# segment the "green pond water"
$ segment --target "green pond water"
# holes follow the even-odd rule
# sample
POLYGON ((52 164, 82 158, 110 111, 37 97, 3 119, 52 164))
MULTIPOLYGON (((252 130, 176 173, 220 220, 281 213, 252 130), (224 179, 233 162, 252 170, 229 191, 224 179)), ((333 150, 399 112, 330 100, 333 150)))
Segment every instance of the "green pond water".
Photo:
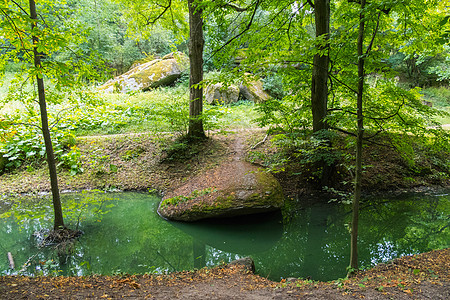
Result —
MULTIPOLYGON (((110 194, 100 193, 65 194, 63 198, 66 226, 81 229, 84 233, 72 247, 69 255, 59 252, 53 247, 38 247, 46 228, 53 226, 50 197, 34 199, 31 206, 28 200, 2 199, 0 205, 0 274, 53 275, 58 274, 65 275, 157 273, 186 270, 225 263, 242 257, 251 256, 255 261, 257 273, 275 280, 291 277, 299 277, 325 281, 344 277, 349 260, 349 237, 350 206, 335 204, 319 204, 298 209, 283 219, 281 214, 259 215, 244 218, 187 224, 167 221, 157 215, 156 211, 160 198, 144 193, 127 192, 110 194), (7 252, 13 255, 15 270, 10 268, 7 252)), ((450 209, 450 195, 445 193, 440 195, 413 195, 391 198, 366 200, 361 209, 360 218, 359 253, 360 265, 368 267, 403 255, 414 254, 434 249, 449 247, 450 237, 449 221, 450 209)))

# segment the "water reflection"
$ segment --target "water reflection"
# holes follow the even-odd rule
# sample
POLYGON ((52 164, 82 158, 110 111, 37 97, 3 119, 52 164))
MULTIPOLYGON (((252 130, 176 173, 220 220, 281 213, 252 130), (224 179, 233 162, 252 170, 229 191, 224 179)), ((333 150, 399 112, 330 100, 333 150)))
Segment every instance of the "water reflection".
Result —
MULTIPOLYGON (((270 214, 229 220, 207 221, 187 224, 164 221, 155 213, 159 199, 147 194, 136 193, 92 194, 65 196, 64 202, 67 224, 73 228, 78 226, 85 233, 75 245, 70 255, 60 255, 51 248, 38 248, 32 233, 50 227, 52 217, 50 199, 36 200, 33 206, 13 205, 14 209, 9 217, 0 219, 0 271, 4 274, 15 274, 22 268, 24 274, 53 274, 78 275, 95 274, 163 272, 185 270, 215 265, 246 256, 254 257, 257 271, 262 275, 276 280, 289 277, 310 277, 317 280, 329 280, 344 276, 349 259, 349 235, 346 225, 350 220, 349 207, 335 204, 318 204, 300 209, 291 216, 290 221, 282 225, 281 216, 270 214), (12 252, 16 265, 16 270, 10 270, 6 252, 12 252)), ((449 230, 450 199, 449 195, 431 196, 412 195, 402 199, 367 199, 362 208, 360 218, 360 265, 368 266, 403 255, 416 253, 449 246, 450 235, 449 230)))
POLYGON ((246 255, 258 253, 266 251, 273 247, 281 238, 283 233, 283 226, 281 213, 268 213, 227 219, 209 220, 200 221, 193 223, 170 222, 170 224, 191 236, 194 240, 222 251, 246 255))

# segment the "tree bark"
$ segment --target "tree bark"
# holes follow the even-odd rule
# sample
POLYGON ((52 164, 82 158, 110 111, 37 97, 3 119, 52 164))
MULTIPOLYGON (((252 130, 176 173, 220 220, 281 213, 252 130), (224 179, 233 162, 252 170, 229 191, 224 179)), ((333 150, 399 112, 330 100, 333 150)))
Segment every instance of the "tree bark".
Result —
POLYGON ((190 95, 189 120, 188 137, 193 138, 206 138, 204 131, 202 119, 203 101, 203 88, 200 86, 195 86, 203 81, 203 51, 204 47, 203 28, 202 9, 198 7, 194 0, 188 0, 189 10, 189 19, 190 35, 189 48, 190 70, 190 95))
MULTIPOLYGON (((313 123, 313 131, 316 132, 323 129, 327 129, 327 125, 326 123, 328 91, 327 85, 328 75, 329 59, 328 54, 315 54, 313 62, 312 85, 311 96, 313 123)), ((324 36, 328 41, 330 28, 329 26, 330 20, 330 0, 316 0, 314 9, 315 13, 315 17, 316 37, 324 36)), ((321 51, 328 49, 329 46, 327 42, 325 45, 321 45, 318 50, 321 51)))
POLYGON ((361 11, 357 45, 358 63, 358 82, 357 105, 357 122, 356 168, 354 191, 351 236, 351 242, 350 265, 351 271, 358 269, 358 246, 357 242, 358 238, 359 208, 359 204, 361 196, 362 166, 362 153, 364 129, 363 124, 363 103, 364 81, 365 74, 364 73, 364 63, 363 46, 365 25, 364 16, 364 11, 366 0, 361 0, 361 11))
MULTIPOLYGON (((54 217, 54 230, 65 228, 64 224, 61 204, 58 183, 55 158, 49 129, 44 86, 43 75, 39 74, 36 77, 38 88, 38 95, 41 117, 41 126, 45 145, 51 185, 51 190, 53 199, 54 217)), ((41 62, 41 55, 37 50, 37 45, 40 39, 34 35, 32 36, 33 44, 34 65, 37 70, 42 69, 41 62)), ((30 10, 30 16, 32 20, 32 33, 36 25, 37 15, 35 1, 33 0, 29 0, 30 10)))
MULTIPOLYGON (((323 37, 325 38, 325 43, 317 46, 320 52, 314 56, 312 77, 311 100, 311 107, 313 118, 313 132, 316 132, 328 129, 326 118, 327 114, 328 88, 327 84, 328 78, 329 61, 328 52, 329 45, 328 42, 330 31, 330 0, 316 0, 314 5, 315 19, 315 26, 316 38, 323 37)), ((320 187, 329 186, 333 178, 334 166, 329 165, 324 159, 316 163, 316 167, 321 170, 321 176, 319 184, 320 187)), ((331 147, 331 143, 328 139, 326 142, 329 148, 331 147)), ((325 149, 324 151, 329 151, 325 149)))

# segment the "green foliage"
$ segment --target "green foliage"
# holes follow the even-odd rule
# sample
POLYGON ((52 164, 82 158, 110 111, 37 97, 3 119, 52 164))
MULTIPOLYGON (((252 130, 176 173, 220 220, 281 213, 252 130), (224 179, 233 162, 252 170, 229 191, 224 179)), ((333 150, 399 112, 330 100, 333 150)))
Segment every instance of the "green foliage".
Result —
POLYGON ((426 100, 432 102, 433 106, 436 106, 437 108, 450 110, 449 109, 450 105, 450 89, 445 87, 440 87, 438 88, 434 87, 430 87, 432 88, 423 89, 421 92, 424 96, 426 100))
MULTIPOLYGON (((164 55, 171 52, 171 45, 173 45, 174 37, 170 32, 159 27, 154 27, 148 30, 149 34, 144 38, 141 33, 133 35, 127 33, 130 29, 124 14, 124 7, 115 1, 96 1, 78 0, 72 2, 71 6, 73 10, 71 16, 72 19, 83 23, 86 29, 86 40, 78 46, 85 54, 93 55, 91 54, 99 55, 114 72, 116 74, 121 74, 127 71, 133 63, 144 58, 149 54, 164 55)), ((60 54, 70 58, 74 54, 70 52, 60 54)))
POLYGON ((138 147, 137 148, 126 150, 121 156, 122 159, 126 161, 129 161, 137 158, 146 150, 142 149, 144 148, 138 147))
POLYGON ((186 16, 187 10, 187 1, 177 0, 162 4, 139 0, 135 1, 129 0, 115 0, 122 4, 124 16, 128 24, 128 34, 139 40, 139 39, 151 37, 153 33, 150 25, 161 26, 156 28, 162 28, 167 32, 170 30, 173 34, 172 40, 182 44, 188 35, 189 28, 186 16), (135 12, 143 12, 138 14, 135 12))
POLYGON ((304 94, 299 94, 295 95, 286 96, 283 100, 270 99, 258 105, 256 108, 261 115, 256 121, 261 126, 266 126, 270 125, 272 128, 281 130, 292 134, 300 129, 306 129, 311 123, 311 114, 310 110, 306 109, 308 106, 308 97, 304 94))
POLYGON ((22 162, 28 159, 38 157, 45 157, 45 147, 43 144, 43 140, 38 131, 37 128, 30 128, 23 126, 18 128, 14 128, 11 126, 0 130, 3 137, 0 143, 0 154, 9 161, 5 165, 6 168, 16 168, 22 165, 22 162))
MULTIPOLYGON (((342 163, 343 159, 343 154, 336 148, 332 148, 332 144, 337 135, 330 131, 320 131, 314 134, 307 130, 298 131, 291 133, 282 133, 274 134, 271 141, 278 150, 267 155, 256 151, 250 153, 249 157, 251 161, 262 160, 262 164, 266 166, 271 172, 276 172, 285 171, 285 167, 291 163, 294 163, 303 165, 302 170, 303 175, 311 180, 317 180, 321 175, 322 169, 318 167, 318 162, 324 162, 330 166, 342 163)), ((294 175, 299 175, 302 173, 297 173, 294 175)))
POLYGON ((191 139, 186 135, 181 136, 171 143, 168 144, 166 151, 167 155, 164 159, 164 161, 183 161, 191 158, 199 154, 203 148, 204 140, 191 139))
POLYGON ((81 153, 79 149, 75 146, 71 147, 70 151, 61 155, 60 158, 61 161, 59 165, 60 165, 70 170, 70 174, 73 176, 84 171, 80 164, 81 153))
MULTIPOLYGON (((74 175, 83 171, 79 161, 80 157, 79 149, 75 147, 75 136, 112 134, 134 132, 148 132, 158 135, 174 134, 181 137, 187 132, 188 118, 188 100, 187 85, 186 81, 180 81, 176 86, 160 88, 144 93, 122 94, 98 94, 88 90, 81 91, 76 89, 71 91, 48 88, 49 116, 56 155, 59 161, 59 166, 66 168, 74 175)), ((14 89, 1 101, 7 101, 11 104, 20 102, 20 105, 10 106, 10 113, 2 116, 2 138, 0 142, 0 151, 12 159, 8 163, 9 170, 24 164, 41 162, 45 155, 38 152, 45 150, 40 133, 36 107, 32 94, 27 85, 23 89, 14 89), (20 124, 32 124, 28 126, 20 124), (35 148, 40 151, 31 150, 35 148)), ((256 114, 253 103, 243 102, 227 106, 215 106, 205 105, 203 116, 204 128, 209 131, 225 128, 248 127, 256 114)), ((181 156, 186 155, 190 157, 196 153, 195 149, 187 150, 188 145, 184 145, 187 152, 181 156)), ((181 153, 183 143, 168 152, 181 153)), ((132 159, 136 154, 123 155, 128 159, 132 159)), ((110 169, 103 172, 109 173, 110 169)))
MULTIPOLYGON (((173 87, 163 87, 143 93, 136 93, 128 95, 103 95, 91 112, 87 107, 81 113, 85 116, 79 120, 86 124, 76 125, 77 116, 74 120, 77 135, 86 135, 110 133, 141 132, 150 132, 157 135, 174 134, 181 136, 187 133, 189 104, 186 82, 182 81, 173 87), (99 123, 93 121, 94 116, 98 116, 99 123)), ((253 110, 253 103, 243 102, 238 105, 228 106, 218 106, 204 105, 202 119, 205 130, 210 131, 217 130, 226 127, 248 127, 256 114, 253 110)))
MULTIPOLYGON (((46 156, 46 151, 40 127, 40 121, 35 108, 36 104, 33 101, 32 95, 28 92, 19 90, 17 93, 10 93, 6 99, 15 99, 23 96, 21 101, 23 110, 17 109, 14 114, 4 115, 4 119, 0 124, 0 130, 2 134, 0 141, 0 154, 9 160, 5 166, 8 169, 13 169, 19 167, 24 164, 39 164, 46 156)), ((60 163, 58 165, 69 170, 72 175, 83 172, 79 159, 81 155, 79 149, 75 146, 76 142, 73 132, 76 126, 82 126, 84 117, 83 111, 79 105, 78 97, 85 100, 86 106, 93 99, 85 96, 90 93, 67 93, 49 88, 48 93, 48 98, 50 105, 50 109, 49 118, 51 126, 51 133, 54 153, 60 163), (77 122, 72 119, 75 114, 77 117, 77 122), (68 106, 61 110, 61 105, 68 106), (72 113, 78 109, 78 114, 72 113)), ((93 102, 89 104, 93 107, 93 102)), ((94 118, 96 114, 91 114, 94 118)))
POLYGON ((447 87, 431 87, 422 90, 421 93, 423 96, 424 100, 430 102, 433 106, 435 108, 446 113, 436 116, 436 121, 443 124, 450 124, 450 89, 447 87))
POLYGON ((28 8, 24 3, 7 1, 1 1, 0 7, 7 16, 1 20, 0 33, 2 37, 0 44, 4 50, 0 60, 0 70, 6 62, 11 62, 30 65, 22 71, 32 78, 37 75, 44 76, 55 84, 57 88, 75 85, 96 77, 101 77, 101 66, 103 65, 94 53, 85 53, 78 46, 85 42, 87 31, 84 23, 71 17, 72 9, 66 1, 39 1, 37 8, 40 18, 37 20, 32 34, 39 39, 36 45, 37 51, 43 54, 42 65, 38 70, 34 67, 32 51, 33 45, 29 35, 32 22, 27 13, 28 8), (71 56, 63 55, 71 52, 71 56), (27 34, 22 35, 18 32, 27 34))
POLYGON ((263 78, 263 84, 264 90, 268 92, 273 98, 279 99, 283 99, 283 97, 287 94, 284 88, 283 79, 276 71, 263 78))
POLYGON ((445 82, 449 80, 449 76, 448 63, 449 59, 445 57, 449 54, 439 54, 435 56, 429 56, 425 55, 421 56, 417 55, 409 56, 399 52, 389 57, 388 61, 389 65, 403 77, 409 85, 413 87, 418 86, 424 87, 436 85, 439 80, 445 82))
MULTIPOLYGON (((0 128, 0 132, 3 137, 0 141, 0 155, 8 160, 4 168, 11 169, 17 168, 24 164, 33 164, 40 163, 46 156, 46 151, 42 135, 40 129, 34 126, 27 126, 22 124, 18 125, 14 125, 15 121, 11 121, 10 126, 0 128)), ((74 138, 69 130, 60 130, 54 129, 52 133, 54 151, 56 155, 60 160, 60 166, 70 169, 72 176, 83 171, 79 164, 79 160, 80 154, 79 149, 74 146, 70 148, 66 141, 74 138)), ((32 121, 30 119, 26 121, 32 121)))
MULTIPOLYGON (((114 205, 108 202, 115 198, 100 191, 83 191, 81 197, 69 197, 62 201, 64 216, 67 222, 72 224, 78 228, 80 222, 88 218, 94 217, 99 221, 102 219, 103 215, 107 214, 114 205)), ((51 207, 44 204, 49 201, 49 199, 35 196, 29 196, 13 199, 11 208, 7 211, 1 214, 0 213, 0 218, 8 218, 13 216, 16 222, 26 227, 28 222, 33 222, 33 220, 38 220, 43 228, 47 227, 46 223, 51 222, 53 212, 51 207)))

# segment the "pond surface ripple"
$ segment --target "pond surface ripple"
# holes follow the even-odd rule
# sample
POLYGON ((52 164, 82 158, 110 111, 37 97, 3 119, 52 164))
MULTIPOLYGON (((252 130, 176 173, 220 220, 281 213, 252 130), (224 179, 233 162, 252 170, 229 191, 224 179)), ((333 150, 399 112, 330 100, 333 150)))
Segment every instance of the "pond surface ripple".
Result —
MULTIPOLYGON (((0 227, 0 273, 34 275, 65 275, 158 273, 187 270, 226 263, 238 258, 250 256, 255 260, 257 273, 274 280, 291 277, 299 277, 325 281, 344 277, 349 260, 349 239, 348 224, 350 220, 349 206, 334 204, 319 204, 299 209, 289 217, 273 214, 258 215, 234 219, 198 222, 191 224, 168 222, 157 215, 156 211, 160 198, 144 193, 126 192, 113 194, 97 193, 66 194, 62 197, 67 227, 81 229, 85 233, 76 243, 68 246, 65 253, 50 247, 40 248, 36 233, 52 226, 52 214, 50 198, 16 199, 7 205, 0 206, 0 227), (10 255, 15 263, 15 270, 10 268, 10 255)), ((449 247, 450 235, 449 229, 450 195, 444 193, 439 195, 411 195, 393 198, 369 199, 364 202, 360 213, 359 248, 360 265, 368 267, 404 255, 414 254, 436 249, 449 247)))

